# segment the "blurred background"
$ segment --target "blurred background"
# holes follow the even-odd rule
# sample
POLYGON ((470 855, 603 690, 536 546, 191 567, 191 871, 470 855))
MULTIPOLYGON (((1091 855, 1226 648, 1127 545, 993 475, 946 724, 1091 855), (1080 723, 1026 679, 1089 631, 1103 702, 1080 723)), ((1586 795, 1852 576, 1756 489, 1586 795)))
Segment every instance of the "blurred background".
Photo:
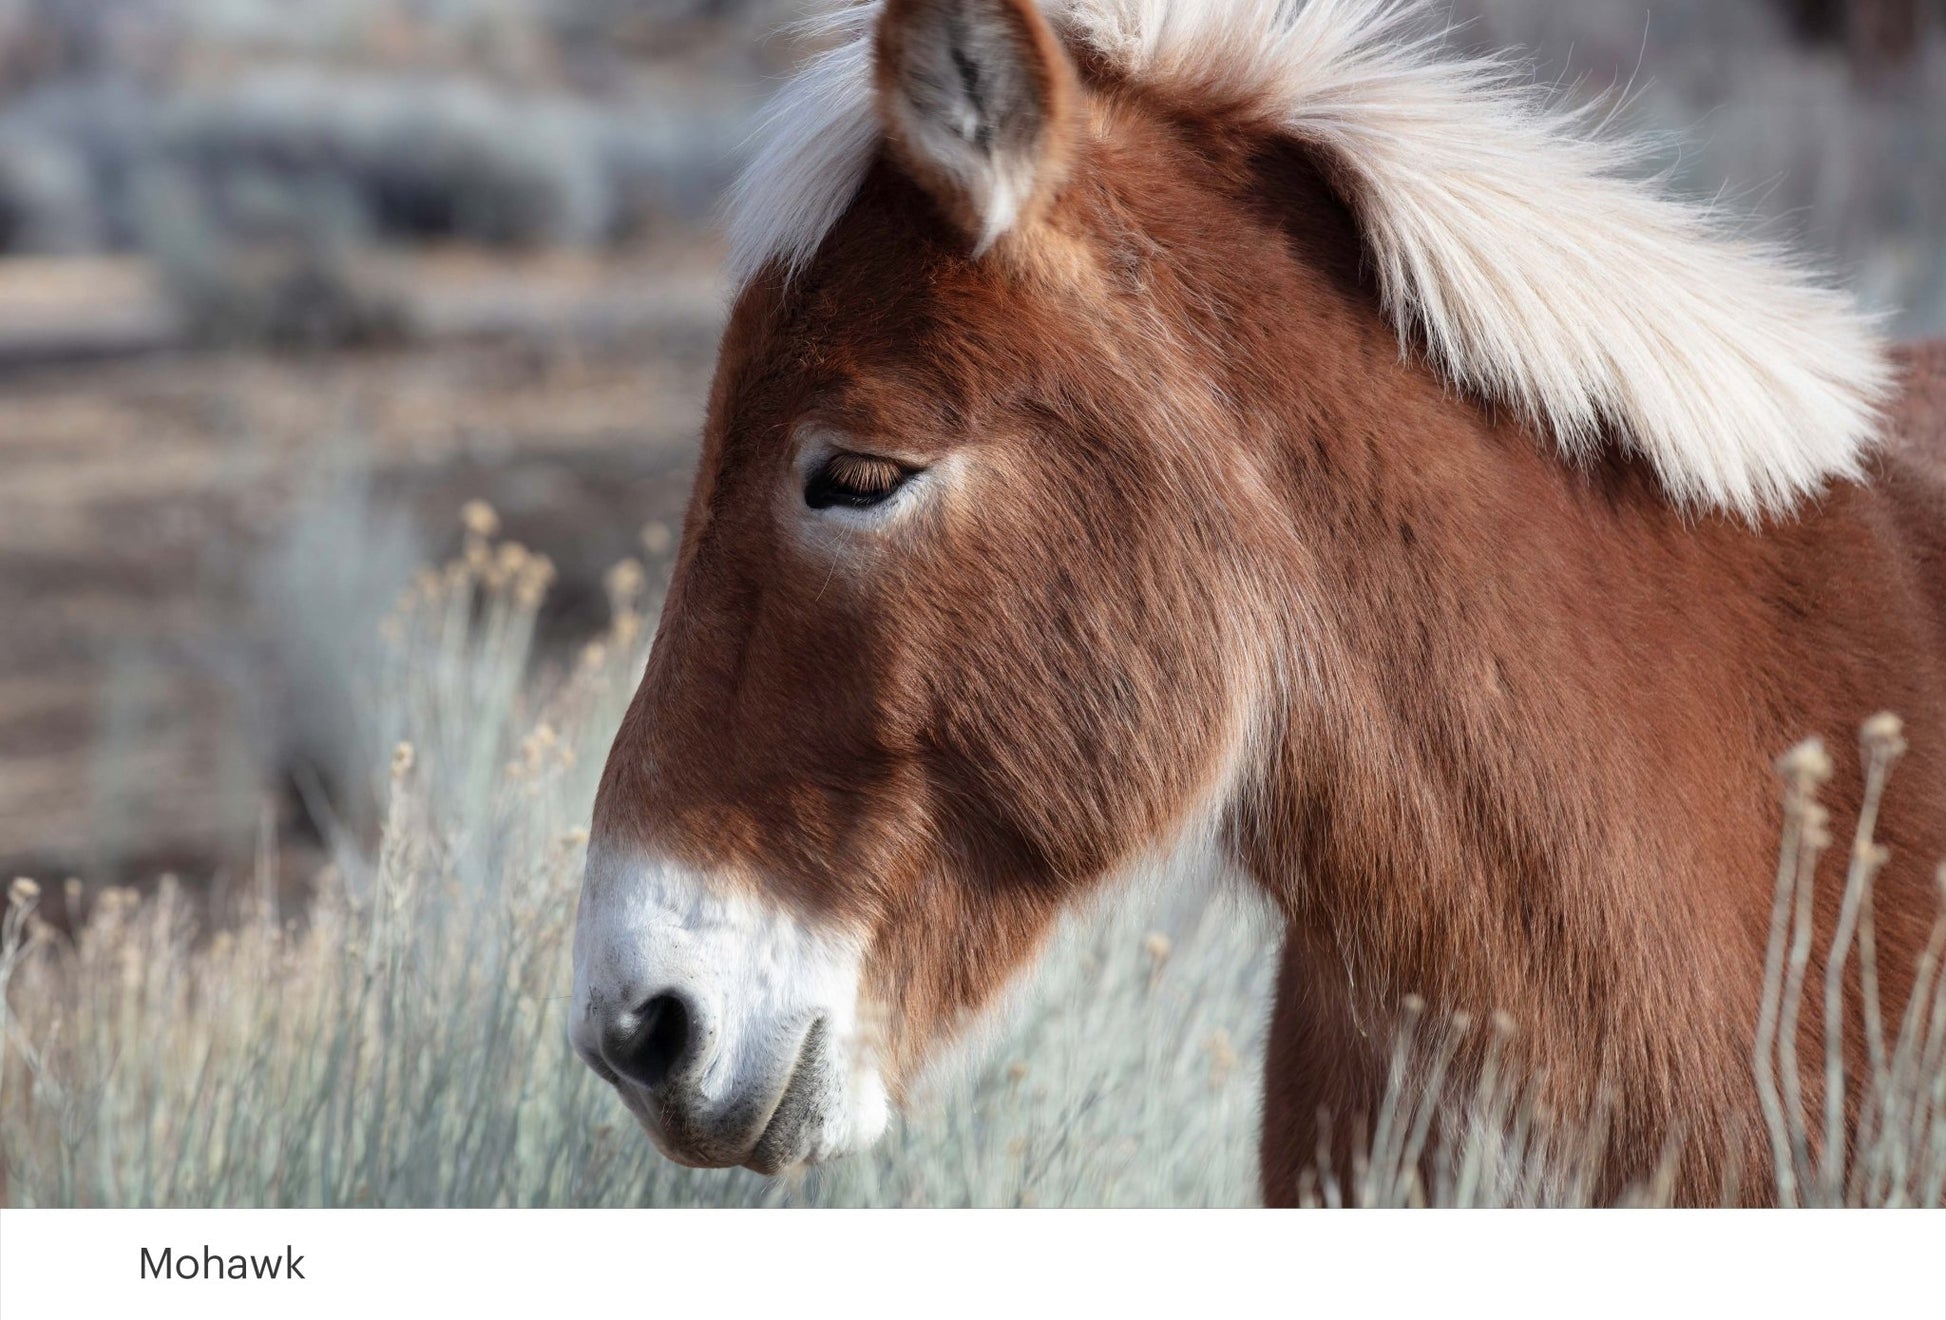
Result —
MULTIPOLYGON (((566 656, 607 619, 603 573, 634 555, 660 580, 686 491, 723 301, 715 211, 766 94, 805 51, 785 31, 802 0, 0 0, 0 873, 139 883, 168 870, 198 884, 246 873, 266 847, 293 859, 279 873, 302 878, 334 830, 359 830, 385 750, 364 745, 355 711, 383 617, 422 565, 453 552, 467 501, 490 503, 508 535, 552 559, 558 577, 540 621, 537 665, 566 656)), ((1673 135, 1665 160, 1685 188, 1716 195, 1829 262, 1904 336, 1946 333, 1946 0, 1455 0, 1457 42, 1529 48, 1539 76, 1588 92, 1628 84, 1634 124, 1673 135)))

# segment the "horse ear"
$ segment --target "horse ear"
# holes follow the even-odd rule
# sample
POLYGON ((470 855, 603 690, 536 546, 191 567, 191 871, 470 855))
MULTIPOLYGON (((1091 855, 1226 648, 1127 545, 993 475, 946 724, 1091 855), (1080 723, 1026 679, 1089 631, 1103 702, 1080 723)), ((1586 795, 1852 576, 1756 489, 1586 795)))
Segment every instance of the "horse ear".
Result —
POLYGON ((886 0, 877 32, 874 74, 879 114, 896 157, 972 238, 976 256, 1053 195, 1064 175, 1074 136, 1072 121, 1079 98, 1076 73, 1034 0, 886 0))

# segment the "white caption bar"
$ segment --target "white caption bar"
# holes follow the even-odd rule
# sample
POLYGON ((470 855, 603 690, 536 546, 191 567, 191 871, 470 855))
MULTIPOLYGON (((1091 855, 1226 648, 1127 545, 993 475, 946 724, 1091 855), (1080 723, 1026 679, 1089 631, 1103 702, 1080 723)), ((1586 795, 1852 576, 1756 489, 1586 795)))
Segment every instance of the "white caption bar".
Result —
POLYGON ((1457 1315, 1576 1317, 1871 1316, 1876 1320, 1946 1315, 1946 1212, 1506 1212, 1201 1212, 357 1211, 7 1211, 0 1211, 0 1314, 9 1320, 115 1315, 210 1320, 231 1316, 566 1315, 713 1316, 975 1317, 1056 1316, 1457 1315))

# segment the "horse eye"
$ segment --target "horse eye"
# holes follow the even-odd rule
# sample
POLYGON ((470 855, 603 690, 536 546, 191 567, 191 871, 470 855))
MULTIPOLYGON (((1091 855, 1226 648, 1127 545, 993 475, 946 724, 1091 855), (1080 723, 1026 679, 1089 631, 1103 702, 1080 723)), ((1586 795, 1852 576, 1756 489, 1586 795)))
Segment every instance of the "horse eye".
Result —
POLYGON ((807 481, 804 496, 807 506, 816 511, 835 507, 865 509, 880 505, 894 494, 917 472, 889 459, 840 452, 825 460, 807 481))

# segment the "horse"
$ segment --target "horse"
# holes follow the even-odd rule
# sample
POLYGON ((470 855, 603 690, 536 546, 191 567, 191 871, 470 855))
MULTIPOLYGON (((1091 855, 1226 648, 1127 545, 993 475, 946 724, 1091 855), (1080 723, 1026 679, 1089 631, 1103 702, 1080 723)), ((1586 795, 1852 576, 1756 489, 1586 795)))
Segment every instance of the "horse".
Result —
MULTIPOLYGON (((1674 1197, 1707 1202, 1737 1164, 1747 1200, 1773 1198, 1752 1059, 1784 816, 1772 762, 1810 733, 1840 747, 1879 709, 1902 713, 1911 750, 1877 813, 1876 937, 1883 1004, 1906 1003, 1935 906, 1930 869, 1946 842, 1946 350, 1887 348, 1874 321, 1795 258, 1643 176, 1634 139, 1532 87, 1509 61, 1451 54, 1418 0, 888 0, 838 11, 827 48, 788 83, 731 204, 728 258, 734 289, 681 541, 654 645, 599 782, 576 926, 570 1039, 670 1159, 777 1173, 868 1147, 941 1051, 977 1031, 1076 905, 1158 862, 1260 892, 1283 934, 1264 1079, 1261 1196, 1290 1205, 1307 1170, 1356 1158, 1350 1136, 1381 1104, 1401 1007, 1515 1019, 1502 1063, 1533 1070, 1547 1113, 1584 1116, 1611 1097, 1599 1170, 1611 1193, 1679 1139, 1674 1197)), ((1863 773, 1842 755, 1826 801, 1840 835, 1860 813, 1863 773)), ((1808 973, 1817 985, 1839 898, 1818 888, 1808 973)), ((1821 1095, 1816 1012, 1802 1015, 1804 1094, 1821 1095)), ((1481 1059, 1461 1048, 1446 1074, 1451 1116, 1481 1059)))

